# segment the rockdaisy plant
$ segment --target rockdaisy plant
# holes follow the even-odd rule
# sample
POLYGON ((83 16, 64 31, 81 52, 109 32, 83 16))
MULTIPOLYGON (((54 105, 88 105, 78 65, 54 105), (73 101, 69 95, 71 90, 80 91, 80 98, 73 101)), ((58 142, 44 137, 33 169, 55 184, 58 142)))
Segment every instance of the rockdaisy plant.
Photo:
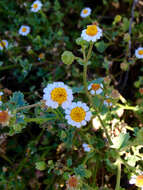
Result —
POLYGON ((88 86, 88 90, 89 90, 91 95, 100 94, 103 92, 103 85, 101 84, 96 83, 92 83, 88 86))
POLYGON ((58 108, 60 106, 64 109, 68 108, 70 106, 73 99, 73 97, 72 90, 66 85, 62 82, 55 82, 51 84, 49 84, 45 87, 43 91, 44 93, 43 98, 46 102, 46 106, 50 107, 54 109, 58 108))
POLYGON ((143 47, 140 47, 136 49, 135 52, 135 56, 139 59, 143 59, 143 47))
POLYGON ((30 27, 26 25, 22 25, 19 30, 19 34, 23 36, 27 36, 30 32, 30 27))
MULTIPOLYGON (((1 105, 0 116, 0 124, 3 126, 10 124, 11 134, 17 133, 25 127, 25 123, 33 122, 42 123, 43 128, 34 145, 38 145, 40 140, 42 145, 46 142, 46 134, 42 141, 42 137, 45 129, 49 132, 56 122, 59 128, 58 133, 55 128, 52 132, 56 137, 56 131, 60 137, 60 141, 64 141, 59 146, 56 142, 57 150, 66 152, 66 147, 73 149, 69 153, 69 157, 73 154, 85 155, 85 159, 81 159, 82 164, 76 168, 72 164, 72 159, 67 159, 67 164, 70 168, 65 167, 66 173, 70 172, 70 176, 65 175, 64 178, 67 180, 65 186, 70 190, 80 187, 80 181, 78 177, 79 173, 84 178, 95 178, 97 171, 91 173, 87 170, 87 164, 91 162, 94 167, 94 162, 98 164, 103 155, 103 162, 108 164, 109 169, 116 167, 117 171, 117 177, 115 190, 120 190, 121 168, 122 163, 126 166, 123 158, 125 151, 132 147, 132 144, 138 145, 138 142, 142 142, 143 131, 136 132, 138 137, 138 140, 129 142, 129 134, 122 134, 119 130, 119 135, 112 140, 109 130, 112 125, 110 125, 110 120, 115 110, 112 110, 113 104, 112 100, 109 95, 108 90, 109 85, 106 86, 104 81, 100 82, 96 82, 96 80, 89 82, 88 79, 88 66, 92 63, 93 47, 95 44, 102 36, 102 29, 96 24, 89 24, 85 28, 81 33, 81 37, 77 39, 77 43, 80 47, 80 52, 83 57, 78 57, 69 51, 65 51, 62 55, 62 59, 63 63, 69 65, 73 63, 79 63, 82 69, 81 73, 82 77, 82 82, 81 87, 74 88, 73 82, 69 81, 65 83, 62 81, 57 81, 53 82, 47 81, 41 84, 44 86, 42 96, 42 100, 37 103, 30 105, 24 100, 24 96, 19 92, 13 95, 10 99, 9 105, 13 112, 12 113, 6 109, 3 109, 3 104, 1 100, 3 93, 0 91, 0 101, 1 105), (35 114, 40 115, 33 118, 27 117, 26 109, 30 109, 36 107, 35 114), (100 132, 103 139, 99 139, 100 134, 96 135, 92 128, 93 122, 96 127, 101 128, 100 132), (47 125, 47 124, 49 120, 53 124, 47 125), (77 142, 76 145, 72 143, 77 142), (107 156, 109 152, 109 159, 107 156), (102 141, 100 146, 100 140, 102 141), (77 153, 73 152, 77 150, 77 153), (106 91, 107 88, 107 95, 106 91)), ((131 177, 130 183, 135 185, 143 189, 143 174, 131 177)), ((42 161, 37 162, 36 168, 42 171, 46 169, 47 165, 44 161, 47 157, 47 153, 41 157, 42 161)), ((41 1, 34 1, 31 7, 31 12, 37 12, 41 9, 42 5, 41 1)), ((22 25, 19 30, 20 35, 25 36, 30 33, 30 26, 22 25)), ((91 14, 91 8, 84 8, 81 12, 81 17, 85 17, 91 14)), ((138 48, 135 53, 137 58, 142 58, 143 50, 142 48, 138 48)), ((137 108, 118 104, 120 108, 138 111, 137 108)), ((48 172, 54 169, 54 165, 49 159, 48 167, 51 167, 48 172)), ((55 170, 61 169, 63 165, 57 165, 55 170)), ((1 47, 7 47, 8 44, 4 41, 1 47)), ((44 59, 44 54, 40 54, 39 59, 44 59)), ((61 154, 62 160, 65 153, 61 154)), ((5 108, 7 108, 7 104, 5 104, 5 108)), ((21 164, 25 163, 25 159, 21 164)), ((61 183, 62 187, 65 185, 61 183)), ((92 78, 91 74, 90 78, 92 78)), ((30 151, 29 147, 28 151, 30 151)), ((47 152, 49 152, 49 148, 47 152)))
POLYGON ((91 9, 88 7, 87 7, 83 9, 82 10, 80 14, 81 17, 84 18, 90 16, 91 12, 91 9))
POLYGON ((0 41, 0 50, 4 50, 3 49, 8 47, 8 41, 7 40, 4 40, 0 41))
POLYGON ((91 42, 89 41, 95 42, 102 37, 102 29, 100 29, 97 25, 93 24, 94 25, 88 25, 87 28, 82 31, 81 36, 83 39, 89 42, 91 42))
POLYGON ((35 0, 31 6, 31 12, 37 12, 42 8, 42 4, 41 1, 37 0, 36 1, 35 0))
POLYGON ((89 110, 89 108, 85 103, 79 102, 74 103, 76 102, 72 103, 65 111, 66 115, 65 119, 66 117, 68 124, 69 124, 78 128, 82 127, 80 126, 85 126, 91 119, 92 114, 91 113, 89 110))

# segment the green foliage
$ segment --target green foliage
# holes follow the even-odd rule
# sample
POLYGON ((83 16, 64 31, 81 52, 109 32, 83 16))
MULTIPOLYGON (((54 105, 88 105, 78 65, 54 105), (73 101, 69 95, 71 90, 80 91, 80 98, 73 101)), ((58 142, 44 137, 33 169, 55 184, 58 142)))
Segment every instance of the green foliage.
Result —
POLYGON ((36 165, 36 169, 42 171, 46 169, 46 163, 44 161, 40 161, 35 163, 36 165))
POLYGON ((6 105, 8 106, 10 110, 14 110, 21 107, 28 105, 28 104, 24 98, 24 97, 23 93, 19 92, 14 92, 12 96, 11 96, 9 101, 6 105))
MULTIPOLYGON (((141 46, 143 39, 142 31, 143 27, 141 20, 141 2, 138 1, 133 10, 132 1, 126 0, 121 2, 118 0, 105 0, 99 1, 97 5, 93 0, 90 2, 79 1, 41 0, 42 4, 42 8, 37 12, 31 12, 31 6, 34 1, 24 0, 4 0, 0 2, 0 10, 1 18, 0 25, 1 31, 0 44, 2 40, 8 40, 8 47, 4 47, 0 45, 0 72, 1 76, 0 81, 0 88, 4 95, 0 95, 0 133, 0 189, 15 190, 40 189, 53 190, 74 189, 67 186, 68 182, 74 176, 77 180, 76 190, 122 190, 135 188, 129 185, 129 179, 132 174, 140 174, 143 169, 142 155, 143 149, 143 135, 142 122, 143 102, 142 98, 143 94, 142 59, 138 59, 134 54, 137 47, 141 46), (48 106, 50 99, 46 102, 43 99, 43 89, 49 84, 57 81, 62 81, 71 88, 74 96, 73 102, 80 101, 88 105, 87 112, 91 111, 92 117, 90 121, 82 122, 83 126, 77 127, 67 121, 66 112, 63 108, 62 103, 56 110, 48 106), (102 38, 93 42, 84 40, 81 36, 81 31, 91 24, 96 24, 103 32, 102 38), (85 18, 80 17, 81 10, 86 6, 92 8, 92 14, 85 18), (30 33, 25 36, 19 35, 19 29, 22 25, 26 25, 30 27, 30 33), (130 18, 132 9, 134 12, 134 19, 130 18), (130 35, 129 31, 129 25, 133 28, 130 35), (116 187, 112 180, 116 178, 116 187), (88 86, 94 84, 90 90, 88 86), (93 89, 95 93, 90 93, 93 89), (97 93, 100 88, 101 92, 97 93)), ((78 113, 74 116, 80 120, 78 113)), ((83 110, 82 115, 85 118, 83 110)), ((71 117, 72 113, 67 116, 71 117)))
POLYGON ((121 149, 127 146, 128 145, 128 141, 130 137, 128 133, 125 134, 121 133, 120 132, 119 136, 115 137, 113 140, 113 145, 110 147, 117 149, 121 149))

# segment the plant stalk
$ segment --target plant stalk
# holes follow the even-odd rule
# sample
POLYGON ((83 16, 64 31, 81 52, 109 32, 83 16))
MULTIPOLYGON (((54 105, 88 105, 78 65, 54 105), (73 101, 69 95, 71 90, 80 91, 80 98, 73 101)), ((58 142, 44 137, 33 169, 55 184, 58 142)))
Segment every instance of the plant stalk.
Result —
MULTIPOLYGON (((87 67, 88 61, 91 56, 92 48, 93 48, 93 44, 91 41, 90 46, 87 54, 87 58, 85 55, 84 49, 83 51, 84 59, 84 63, 83 78, 84 88, 86 95, 88 98, 90 102, 90 103, 95 109, 97 112, 97 109, 94 105, 92 99, 92 98, 89 93, 88 91, 87 80, 87 67)), ((103 127, 104 130, 107 138, 110 145, 112 145, 112 142, 110 136, 109 137, 108 132, 105 126, 104 125, 104 124, 99 114, 97 114, 97 115, 102 127, 103 127)))
POLYGON ((118 160, 117 161, 117 171, 116 184, 115 190, 120 190, 120 186, 121 174, 121 163, 120 159, 118 160))

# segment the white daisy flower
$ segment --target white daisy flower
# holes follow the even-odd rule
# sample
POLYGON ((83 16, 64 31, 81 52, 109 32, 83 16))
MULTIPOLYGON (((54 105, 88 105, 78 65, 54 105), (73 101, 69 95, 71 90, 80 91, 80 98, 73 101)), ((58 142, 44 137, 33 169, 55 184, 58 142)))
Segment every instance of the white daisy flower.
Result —
POLYGON ((0 41, 0 50, 4 50, 3 49, 8 47, 8 41, 7 40, 4 40, 0 41))
POLYGON ((99 38, 100 40, 100 38, 102 35, 102 29, 100 29, 97 25, 93 24, 95 25, 88 25, 86 30, 85 28, 82 32, 81 37, 85 40, 89 42, 89 41, 96 42, 99 38))
POLYGON ((43 89, 44 93, 43 98, 46 102, 46 104, 48 107, 55 108, 55 110, 58 106, 62 106, 63 109, 66 109, 71 103, 73 99, 72 90, 66 85, 62 82, 55 82, 51 84, 48 84, 46 88, 43 89))
POLYGON ((41 1, 37 0, 36 1, 35 0, 31 6, 31 11, 33 12, 37 12, 41 9, 42 5, 41 1))
POLYGON ((90 15, 91 13, 91 9, 88 7, 87 7, 83 9, 82 10, 80 14, 81 17, 84 18, 90 15))
POLYGON ((110 96, 106 96, 106 98, 103 103, 104 105, 108 106, 112 106, 113 105, 109 97, 110 96))
POLYGON ((141 47, 139 47, 139 48, 135 50, 135 56, 140 59, 142 59, 143 57, 143 48, 141 47))
POLYGON ((23 36, 27 36, 25 35, 29 34, 30 30, 30 27, 25 25, 22 25, 19 30, 19 34, 23 36))
POLYGON ((91 149, 90 145, 89 145, 85 143, 84 142, 82 146, 85 152, 90 152, 91 149))
POLYGON ((129 182, 131 184, 135 184, 136 186, 141 188, 141 190, 143 190, 143 173, 137 176, 138 175, 135 175, 131 176, 131 178, 129 182))
POLYGON ((103 92, 102 88, 103 90, 103 85, 101 84, 95 83, 91 83, 88 87, 89 92, 90 90, 91 95, 100 94, 103 92))
POLYGON ((92 115, 90 111, 89 112, 89 108, 86 104, 79 101, 80 102, 75 103, 74 101, 65 111, 66 115, 65 118, 66 118, 68 123, 73 126, 77 126, 75 127, 79 128, 82 126, 85 126, 86 125, 88 121, 90 121, 92 115))

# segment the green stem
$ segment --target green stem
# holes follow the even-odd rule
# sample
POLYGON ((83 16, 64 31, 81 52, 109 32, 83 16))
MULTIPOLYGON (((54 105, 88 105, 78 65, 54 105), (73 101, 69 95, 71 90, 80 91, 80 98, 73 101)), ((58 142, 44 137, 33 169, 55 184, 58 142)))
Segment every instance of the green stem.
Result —
POLYGON ((19 111, 25 109, 30 109, 34 107, 40 106, 41 104, 41 102, 40 102, 30 105, 17 108, 16 111, 19 111))
POLYGON ((85 62, 84 65, 83 77, 84 89, 87 97, 89 98, 89 96, 87 84, 87 62, 85 62))
MULTIPOLYGON (((84 88, 86 95, 87 96, 89 100, 91 105, 93 105, 93 106, 97 112, 97 109, 94 105, 91 97, 88 91, 87 80, 87 67, 88 61, 91 56, 92 48, 93 48, 93 44, 91 41, 90 45, 89 50, 87 54, 87 58, 85 55, 85 52, 83 48, 82 52, 83 50, 84 63, 83 78, 84 88)), ((110 136, 109 136, 106 128, 99 114, 97 115, 100 122, 104 130, 108 140, 109 144, 112 145, 112 142, 110 136)))
POLYGON ((15 173, 15 177, 19 174, 24 166, 28 159, 28 157, 25 157, 21 162, 18 168, 15 173))
POLYGON ((118 105, 119 107, 124 109, 127 110, 138 111, 140 109, 136 106, 132 106, 124 105, 117 103, 117 107, 118 105))
POLYGON ((41 133, 39 135, 35 140, 35 141, 36 146, 39 142, 45 131, 45 127, 43 127, 41 133))
POLYGON ((56 119, 58 118, 52 118, 54 117, 50 118, 25 118, 23 119, 27 122, 37 122, 35 123, 41 122, 45 122, 56 119))
MULTIPOLYGON (((30 156, 30 154, 28 154, 20 163, 18 169, 16 171, 14 176, 16 177, 21 171, 25 165, 25 164, 30 156)), ((36 146, 39 142, 44 133, 45 129, 44 126, 41 132, 35 140, 35 144, 36 146)))
POLYGON ((85 50, 84 49, 82 50, 84 59, 84 63, 83 78, 84 88, 86 95, 90 101, 91 104, 92 100, 89 93, 88 93, 87 78, 87 67, 88 61, 91 56, 92 48, 93 48, 93 44, 91 41, 90 46, 87 54, 87 58, 85 55, 85 50))
POLYGON ((12 65, 4 66, 0 67, 0 71, 11 69, 19 66, 19 64, 15 64, 17 65, 12 65))
POLYGON ((1 154, 0 157, 7 161, 8 163, 9 161, 9 164, 13 166, 13 164, 11 160, 5 155, 3 154, 1 154))
POLYGON ((93 46, 93 42, 90 43, 89 51, 88 52, 86 61, 88 62, 89 58, 90 59, 92 51, 93 46))
POLYGON ((64 116, 63 115, 59 109, 57 109, 57 113, 59 114, 60 119, 64 120, 64 116))
POLYGON ((104 123, 101 118, 100 115, 97 114, 97 116, 102 126, 102 128, 103 128, 109 143, 111 146, 113 144, 107 130, 104 124, 104 123))
POLYGON ((115 190, 120 190, 120 186, 121 172, 121 163, 120 159, 118 160, 117 161, 117 173, 116 182, 116 186, 115 190))

